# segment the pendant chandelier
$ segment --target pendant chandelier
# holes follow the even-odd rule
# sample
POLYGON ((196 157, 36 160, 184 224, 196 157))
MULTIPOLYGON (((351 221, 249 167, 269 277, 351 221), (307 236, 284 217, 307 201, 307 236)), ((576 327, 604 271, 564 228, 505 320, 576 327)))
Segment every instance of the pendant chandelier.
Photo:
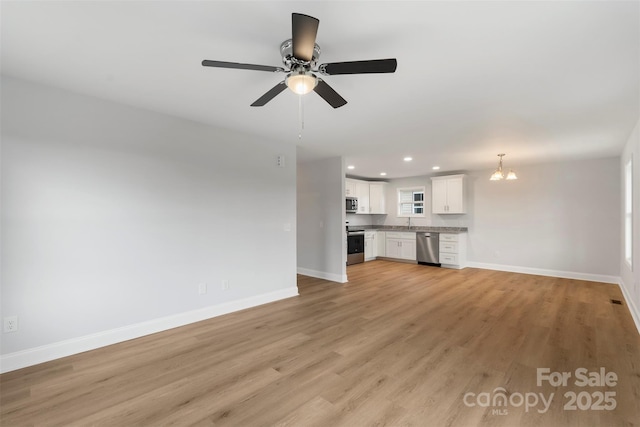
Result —
POLYGON ((504 180, 502 179, 511 180, 516 180, 517 178, 516 174, 515 173, 512 169, 510 169, 508 175, 507 173, 506 179, 503 170, 502 158, 506 155, 503 152, 502 154, 498 154, 499 158, 499 163, 498 167, 493 173, 490 178, 490 180, 504 180))

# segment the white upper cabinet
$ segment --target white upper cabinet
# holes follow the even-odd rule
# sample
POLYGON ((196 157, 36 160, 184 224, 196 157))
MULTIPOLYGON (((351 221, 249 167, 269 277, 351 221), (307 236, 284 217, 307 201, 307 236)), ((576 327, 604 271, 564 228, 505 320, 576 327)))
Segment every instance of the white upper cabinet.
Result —
POLYGON ((356 197, 356 181, 354 180, 349 179, 345 179, 345 196, 348 197, 356 197))
POLYGON ((386 214, 385 191, 385 187, 386 183, 380 182, 369 182, 369 196, 370 214, 386 214))
POLYGON ((449 176, 432 177, 432 213, 439 214, 462 214, 466 213, 466 194, 465 185, 466 175, 451 175, 449 176))
POLYGON ((442 179, 436 180, 432 178, 432 213, 446 213, 447 199, 447 181, 442 179))
POLYGON ((357 180, 356 183, 356 196, 358 200, 358 214, 370 214, 369 198, 370 200, 369 191, 370 187, 369 182, 357 180))
POLYGON ((345 178, 345 197, 356 197, 358 200, 358 207, 357 214, 386 214, 385 189, 386 182, 373 182, 348 178, 345 178))

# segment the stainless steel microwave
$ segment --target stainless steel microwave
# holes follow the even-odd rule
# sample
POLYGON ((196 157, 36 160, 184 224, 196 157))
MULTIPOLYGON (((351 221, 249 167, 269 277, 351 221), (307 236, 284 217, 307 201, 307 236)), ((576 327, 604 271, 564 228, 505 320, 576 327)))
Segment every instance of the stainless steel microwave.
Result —
POLYGON ((349 213, 357 213, 358 209, 358 199, 354 197, 347 197, 346 200, 346 212, 349 213))

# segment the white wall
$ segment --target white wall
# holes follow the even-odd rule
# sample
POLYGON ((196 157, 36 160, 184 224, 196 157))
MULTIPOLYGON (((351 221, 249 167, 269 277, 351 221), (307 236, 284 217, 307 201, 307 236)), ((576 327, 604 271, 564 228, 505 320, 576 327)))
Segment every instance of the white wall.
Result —
POLYGON ((296 294, 295 235, 296 185, 295 146, 223 131, 185 120, 4 77, 2 81, 2 316, 19 315, 19 332, 2 335, 2 352, 4 364, 20 364, 16 357, 29 357, 28 350, 49 345, 51 352, 62 356, 66 352, 51 345, 91 336, 95 347, 123 337, 105 333, 125 327, 130 335, 153 330, 155 320, 169 327, 215 313, 205 308, 225 306, 224 310, 296 294), (288 157, 287 168, 275 167, 278 153, 288 157), (207 283, 208 293, 198 295, 198 283, 207 283), (230 290, 222 290, 222 280, 229 280, 230 290), (146 328, 133 331, 131 326, 145 324, 146 328), (284 230, 286 224, 292 224, 289 232, 284 230))
POLYGON ((345 221, 344 182, 344 167, 342 158, 337 157, 322 160, 300 163, 298 167, 297 178, 297 219, 298 223, 297 238, 297 266, 300 274, 323 278, 338 282, 346 282, 346 244, 345 221))
POLYGON ((490 171, 469 173, 469 178, 472 201, 469 222, 469 259, 474 262, 489 265, 514 266, 558 272, 586 274, 597 280, 614 281, 619 274, 620 217, 619 212, 620 201, 619 158, 606 158, 601 159, 522 166, 517 168, 518 181, 488 181, 490 171))
MULTIPOLYGON (((620 266, 621 286, 635 321, 638 330, 640 331, 640 119, 635 127, 626 144, 620 159, 620 166, 621 172, 620 176, 621 188, 624 188, 624 167, 628 159, 632 157, 633 171, 633 215, 632 228, 633 232, 632 255, 632 267, 630 268, 624 258, 624 238, 621 238, 620 251, 620 266)), ((624 236, 624 221, 623 221, 625 209, 624 202, 624 197, 622 197, 620 202, 621 222, 620 235, 624 236)))
POLYGON ((574 276, 614 282, 619 275, 620 215, 620 167, 618 158, 602 159, 521 166, 516 168, 519 179, 515 181, 489 181, 490 170, 467 172, 467 215, 431 215, 431 181, 429 176, 425 176, 391 180, 386 193, 388 214, 384 220, 384 225, 407 225, 407 218, 396 218, 397 189, 402 187, 425 186, 425 218, 412 218, 412 226, 460 226, 469 228, 468 258, 472 266, 553 274, 570 273, 574 276))

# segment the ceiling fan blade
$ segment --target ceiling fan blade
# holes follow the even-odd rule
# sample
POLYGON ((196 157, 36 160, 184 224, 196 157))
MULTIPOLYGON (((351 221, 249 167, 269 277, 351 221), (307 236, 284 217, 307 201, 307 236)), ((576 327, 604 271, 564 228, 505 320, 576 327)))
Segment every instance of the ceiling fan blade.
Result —
POLYGON ((293 56, 299 60, 308 61, 312 60, 317 32, 319 24, 319 20, 313 17, 304 14, 292 13, 292 44, 293 56))
POLYGON ((253 70, 261 71, 278 72, 284 72, 285 70, 281 67, 267 66, 263 65, 247 64, 241 63, 220 61, 208 60, 203 60, 202 63, 203 66, 222 68, 238 69, 253 70))
POLYGON ((320 96, 334 108, 338 108, 346 104, 348 102, 343 98, 332 88, 328 84, 322 80, 318 78, 318 82, 314 90, 319 96, 320 96))
POLYGON ((394 58, 390 59, 384 59, 359 61, 341 62, 321 64, 319 67, 319 73, 327 75, 354 74, 379 73, 392 73, 396 71, 397 65, 397 60, 394 58))
POLYGON ((283 80, 263 95, 253 103, 250 105, 254 107, 258 106, 263 106, 288 87, 283 80))

